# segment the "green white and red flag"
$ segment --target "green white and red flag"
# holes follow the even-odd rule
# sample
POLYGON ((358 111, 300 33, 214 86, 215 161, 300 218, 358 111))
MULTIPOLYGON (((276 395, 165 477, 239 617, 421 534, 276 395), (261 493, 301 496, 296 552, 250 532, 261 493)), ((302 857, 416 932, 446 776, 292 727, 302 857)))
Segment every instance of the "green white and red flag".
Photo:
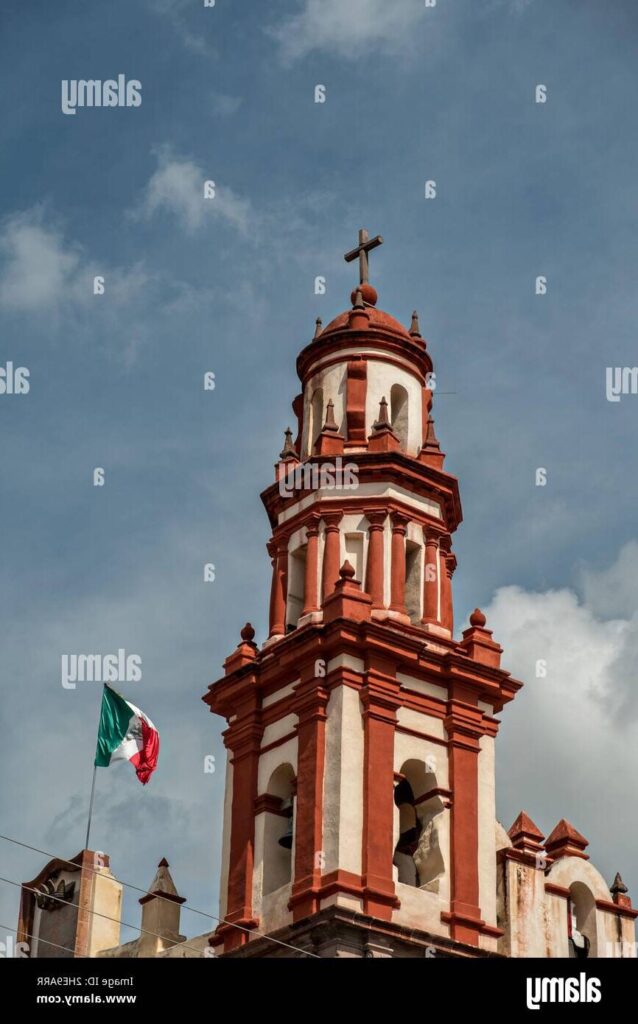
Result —
POLYGON ((94 765, 105 767, 118 760, 129 760, 134 767, 138 778, 145 785, 157 766, 159 751, 159 733, 149 718, 138 708, 105 683, 103 694, 95 760, 94 765))

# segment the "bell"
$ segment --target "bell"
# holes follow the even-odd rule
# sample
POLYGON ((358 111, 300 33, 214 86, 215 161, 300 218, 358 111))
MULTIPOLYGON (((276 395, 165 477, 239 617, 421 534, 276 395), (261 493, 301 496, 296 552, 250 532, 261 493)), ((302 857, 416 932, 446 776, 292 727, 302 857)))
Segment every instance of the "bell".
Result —
POLYGON ((289 814, 288 825, 285 833, 279 838, 278 842, 280 846, 291 851, 293 844, 293 809, 292 800, 288 799, 282 803, 282 811, 283 811, 289 814))

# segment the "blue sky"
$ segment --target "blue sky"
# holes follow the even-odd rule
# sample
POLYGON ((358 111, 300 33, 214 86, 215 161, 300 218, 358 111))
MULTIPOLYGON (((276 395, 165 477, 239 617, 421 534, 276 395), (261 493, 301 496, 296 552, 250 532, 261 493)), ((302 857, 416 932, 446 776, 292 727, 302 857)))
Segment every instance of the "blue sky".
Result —
MULTIPOLYGON (((2 207, 0 225, 0 360, 30 369, 29 395, 0 395, 2 543, 2 831, 67 857, 82 846, 101 687, 87 682, 71 692, 60 685, 60 654, 126 650, 143 656, 143 679, 127 694, 153 718, 162 735, 161 768, 144 791, 126 765, 99 773, 93 838, 124 880, 145 886, 162 855, 170 861, 178 888, 194 906, 215 913, 223 783, 221 727, 199 701, 248 619, 265 636, 269 584, 268 529, 258 493, 270 482, 296 390, 295 359, 321 315, 325 322, 347 305, 355 271, 342 260, 363 224, 386 239, 370 260, 380 305, 407 323, 415 306, 437 370, 436 422, 449 470, 459 475, 465 518, 456 538, 455 606, 460 628, 475 604, 485 608, 510 669, 528 684, 501 719, 498 812, 507 828, 523 806, 545 833, 564 815, 590 839, 592 858, 610 879, 618 868, 638 895, 634 793, 638 590, 636 396, 605 400, 605 367, 636 364, 636 9, 632 3, 558 0, 441 0, 430 10, 418 0, 281 0, 204 6, 197 0, 88 0, 84 3, 4 0, 1 18, 2 207), (143 84, 140 108, 60 110, 61 79, 110 79, 120 73, 143 84), (205 179, 217 182, 214 203, 199 198, 205 179), (221 771, 206 776, 202 761, 214 752, 221 771), (204 562, 216 565, 215 583, 202 583, 204 562), (91 485, 95 466, 106 468, 105 487, 91 485), (217 374, 213 393, 200 386, 207 369, 217 374), (534 295, 537 274, 548 277, 547 295, 534 295), (93 276, 105 276, 105 295, 93 296, 93 276), (534 665, 548 658, 548 678, 535 679, 534 665), (423 199, 427 179, 437 181, 437 199, 423 199), (327 277, 326 295, 314 295, 315 275, 327 277), (547 85, 547 104, 533 102, 537 84, 547 85), (326 85, 326 104, 314 104, 315 85, 326 85), (535 486, 536 468, 547 469, 547 486, 535 486)), ((17 881, 37 874, 43 858, 1 846, 3 873, 17 881)), ((13 925, 18 900, 3 886, 0 923, 13 925)), ((183 931, 201 932, 201 919, 184 914, 183 931)), ((129 896, 124 918, 137 924, 139 911, 129 896)))

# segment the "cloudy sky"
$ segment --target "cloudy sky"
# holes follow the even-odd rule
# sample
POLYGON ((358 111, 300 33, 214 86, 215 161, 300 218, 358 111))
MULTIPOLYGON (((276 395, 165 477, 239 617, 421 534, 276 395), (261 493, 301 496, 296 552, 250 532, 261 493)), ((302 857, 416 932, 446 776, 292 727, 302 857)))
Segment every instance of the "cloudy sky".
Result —
MULTIPOLYGON (((169 858, 178 889, 197 908, 216 914, 223 777, 221 725, 199 701, 248 618, 265 638, 269 583, 268 528, 258 494, 270 482, 296 390, 295 356, 311 337, 316 315, 328 319, 346 306, 355 271, 341 258, 363 224, 386 240, 371 260, 381 306, 407 323, 415 306, 437 370, 436 422, 449 470, 460 477, 465 520, 457 534, 456 615, 459 630, 478 604, 505 650, 504 664, 527 685, 502 716, 498 763, 498 815, 507 828, 523 807, 547 835, 563 815, 588 837, 593 860, 609 880, 618 869, 638 899, 635 780, 638 769, 638 463, 636 395, 606 400, 606 368, 636 365, 636 7, 630 0, 440 0, 430 9, 420 0, 219 0, 207 10, 201 0, 3 0, 1 19, 0 363, 29 368, 30 393, 0 396, 0 445, 2 670, 0 823, 3 833, 66 857, 83 847, 101 686, 61 687, 60 656, 125 650, 142 656, 143 678, 126 692, 160 727, 161 767, 144 790, 127 764, 98 772, 92 845, 107 851, 120 878, 146 887, 161 856, 169 858), (61 80, 116 78, 142 82, 142 106, 61 112, 61 80), (201 200, 205 179, 216 184, 215 201, 201 200), (215 583, 202 582, 205 562, 216 564, 215 583), (203 372, 215 372, 216 390, 203 391, 203 372), (206 775, 203 759, 212 752, 220 770, 206 775), (436 181, 436 200, 424 200, 425 181, 436 181), (326 276, 326 295, 314 295, 315 276, 326 276), (94 468, 105 469, 105 486, 93 487, 94 468), (92 294, 95 276, 105 277, 104 295, 92 294), (537 276, 547 278, 547 294, 535 295, 537 276), (317 84, 325 85, 326 103, 313 102, 317 84), (546 85, 547 103, 534 102, 538 84, 546 85), (537 661, 547 661, 547 676, 536 678, 537 661)), ((44 858, 0 843, 1 875, 19 881, 35 876, 44 858)), ((0 925, 15 924, 16 889, 0 885, 0 925)), ((191 936, 204 930, 203 919, 184 913, 183 930, 191 936)), ((135 894, 128 893, 124 919, 139 923, 135 894)))

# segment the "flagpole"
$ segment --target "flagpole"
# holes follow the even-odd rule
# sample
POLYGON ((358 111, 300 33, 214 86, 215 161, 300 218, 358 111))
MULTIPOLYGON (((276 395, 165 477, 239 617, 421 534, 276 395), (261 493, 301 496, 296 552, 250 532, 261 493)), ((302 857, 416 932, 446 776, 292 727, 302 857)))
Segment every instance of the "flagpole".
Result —
POLYGON ((85 849, 89 849, 89 842, 94 796, 97 767, 95 764, 93 773, 91 791, 86 836, 85 849))
MULTIPOLYGON (((89 849, 89 841, 92 817, 97 769, 97 766, 94 762, 94 769, 93 773, 90 797, 85 846, 84 849, 89 849)), ((98 721, 98 736, 99 734, 99 724, 101 720, 102 699, 100 705, 100 717, 98 721)), ((104 683, 103 691, 106 686, 104 683)))

